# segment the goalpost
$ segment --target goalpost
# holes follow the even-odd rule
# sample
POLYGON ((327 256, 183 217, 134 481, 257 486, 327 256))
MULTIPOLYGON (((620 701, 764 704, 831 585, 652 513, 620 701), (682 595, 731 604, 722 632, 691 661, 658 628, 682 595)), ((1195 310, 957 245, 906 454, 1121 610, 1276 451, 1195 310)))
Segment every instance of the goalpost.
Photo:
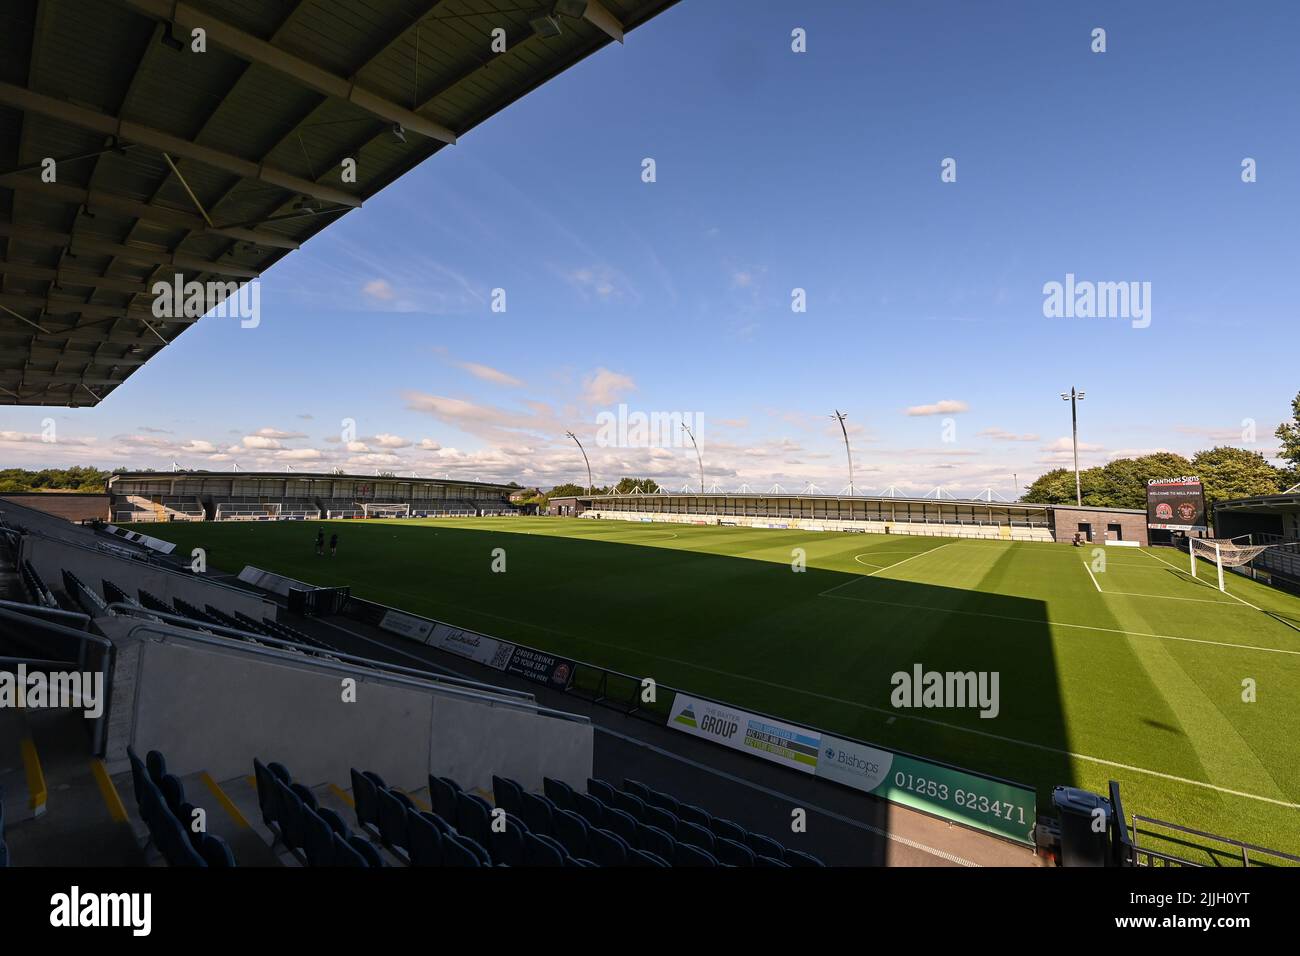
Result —
POLYGON ((410 503, 363 503, 362 508, 366 518, 395 517, 410 517, 410 503))
MULTIPOLYGON (((1248 543, 1238 543, 1241 539, 1212 539, 1188 538, 1192 578, 1196 577, 1196 560, 1198 556, 1205 560, 1213 562, 1217 570, 1218 588, 1221 592, 1225 591, 1224 569, 1246 565, 1268 549, 1294 542, 1280 542, 1262 545, 1255 545, 1248 543)), ((1249 535, 1242 537, 1249 541, 1249 535)))

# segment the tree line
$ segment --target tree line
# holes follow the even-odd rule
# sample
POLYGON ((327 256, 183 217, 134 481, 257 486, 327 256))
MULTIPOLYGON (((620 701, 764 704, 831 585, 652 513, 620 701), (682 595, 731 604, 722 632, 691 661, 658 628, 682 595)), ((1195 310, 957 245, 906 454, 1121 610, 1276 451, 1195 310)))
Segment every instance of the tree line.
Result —
MULTIPOLYGON (((1149 479, 1196 475, 1202 480, 1208 505, 1218 501, 1279 493, 1300 482, 1300 394, 1292 401, 1292 420, 1279 425, 1274 433, 1281 443, 1279 456, 1289 467, 1274 467, 1261 452, 1225 445, 1196 452, 1190 459, 1178 454, 1164 452, 1112 461, 1106 465, 1080 471, 1080 482, 1083 505, 1142 509, 1146 507, 1146 484, 1149 479)), ((1075 503, 1075 477, 1072 468, 1058 468, 1044 474, 1028 486, 1021 500, 1034 503, 1065 504, 1075 503)))

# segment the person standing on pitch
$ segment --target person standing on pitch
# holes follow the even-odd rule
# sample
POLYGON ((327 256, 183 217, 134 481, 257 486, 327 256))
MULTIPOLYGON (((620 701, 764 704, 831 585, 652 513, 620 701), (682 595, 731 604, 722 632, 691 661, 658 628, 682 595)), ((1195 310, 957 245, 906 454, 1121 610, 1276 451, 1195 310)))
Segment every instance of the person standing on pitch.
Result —
POLYGON ((332 557, 336 555, 338 543, 338 533, 331 534, 330 543, 330 556, 332 557))
POLYGON ((316 540, 316 554, 321 557, 324 554, 325 540, 325 535, 323 529, 318 532, 316 540))

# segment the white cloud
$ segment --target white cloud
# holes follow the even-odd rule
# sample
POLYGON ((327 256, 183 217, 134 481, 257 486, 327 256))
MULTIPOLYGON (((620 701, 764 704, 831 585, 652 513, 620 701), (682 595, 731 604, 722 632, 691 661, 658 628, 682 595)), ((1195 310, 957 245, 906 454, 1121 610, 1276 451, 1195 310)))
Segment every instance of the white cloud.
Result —
POLYGON ((379 301, 388 302, 395 298, 396 294, 391 285, 386 279, 374 279, 363 285, 362 292, 368 297, 379 301))
POLYGON ((458 366, 479 379, 503 386, 518 387, 524 384, 521 380, 502 371, 479 363, 466 361, 457 363, 458 366))
POLYGON ((630 377, 601 367, 584 380, 583 398, 589 405, 608 405, 614 403, 624 394, 636 389, 636 384, 630 377))
POLYGON ((954 400, 942 400, 932 404, 913 406, 906 409, 906 415, 911 416, 926 416, 956 414, 968 411, 969 407, 964 401, 954 400))
POLYGON ((982 430, 977 434, 981 437, 984 437, 999 441, 1024 442, 1032 442, 1041 440, 1039 434, 1017 434, 1009 432, 997 427, 990 427, 982 430))

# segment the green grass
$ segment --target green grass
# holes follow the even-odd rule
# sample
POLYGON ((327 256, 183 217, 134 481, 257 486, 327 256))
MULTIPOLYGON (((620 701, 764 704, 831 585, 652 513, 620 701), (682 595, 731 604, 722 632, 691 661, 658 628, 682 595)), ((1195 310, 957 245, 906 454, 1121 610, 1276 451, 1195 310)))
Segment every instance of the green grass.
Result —
POLYGON ((315 523, 202 523, 139 527, 188 549, 204 547, 211 567, 237 572, 246 563, 322 585, 345 585, 369 599, 831 731, 1035 785, 1043 811, 1056 784, 1071 784, 1104 793, 1108 779, 1120 781, 1128 810, 1300 855, 1300 632, 1264 612, 1300 623, 1300 600, 1237 576, 1229 576, 1227 595, 1187 574, 1187 556, 1167 549, 1106 548, 1106 569, 1089 575, 1092 550, 1046 544, 560 519, 515 519, 325 522, 341 536, 337 558, 314 555, 315 523), (974 710, 897 710, 890 705, 891 675, 918 663, 930 670, 999 671, 1001 707, 996 719, 981 719, 974 710), (492 550, 505 548, 507 573, 492 573, 492 550), (795 548, 806 552, 806 572, 791 571, 795 548), (1241 699, 1246 678, 1257 683, 1257 702, 1241 699))

